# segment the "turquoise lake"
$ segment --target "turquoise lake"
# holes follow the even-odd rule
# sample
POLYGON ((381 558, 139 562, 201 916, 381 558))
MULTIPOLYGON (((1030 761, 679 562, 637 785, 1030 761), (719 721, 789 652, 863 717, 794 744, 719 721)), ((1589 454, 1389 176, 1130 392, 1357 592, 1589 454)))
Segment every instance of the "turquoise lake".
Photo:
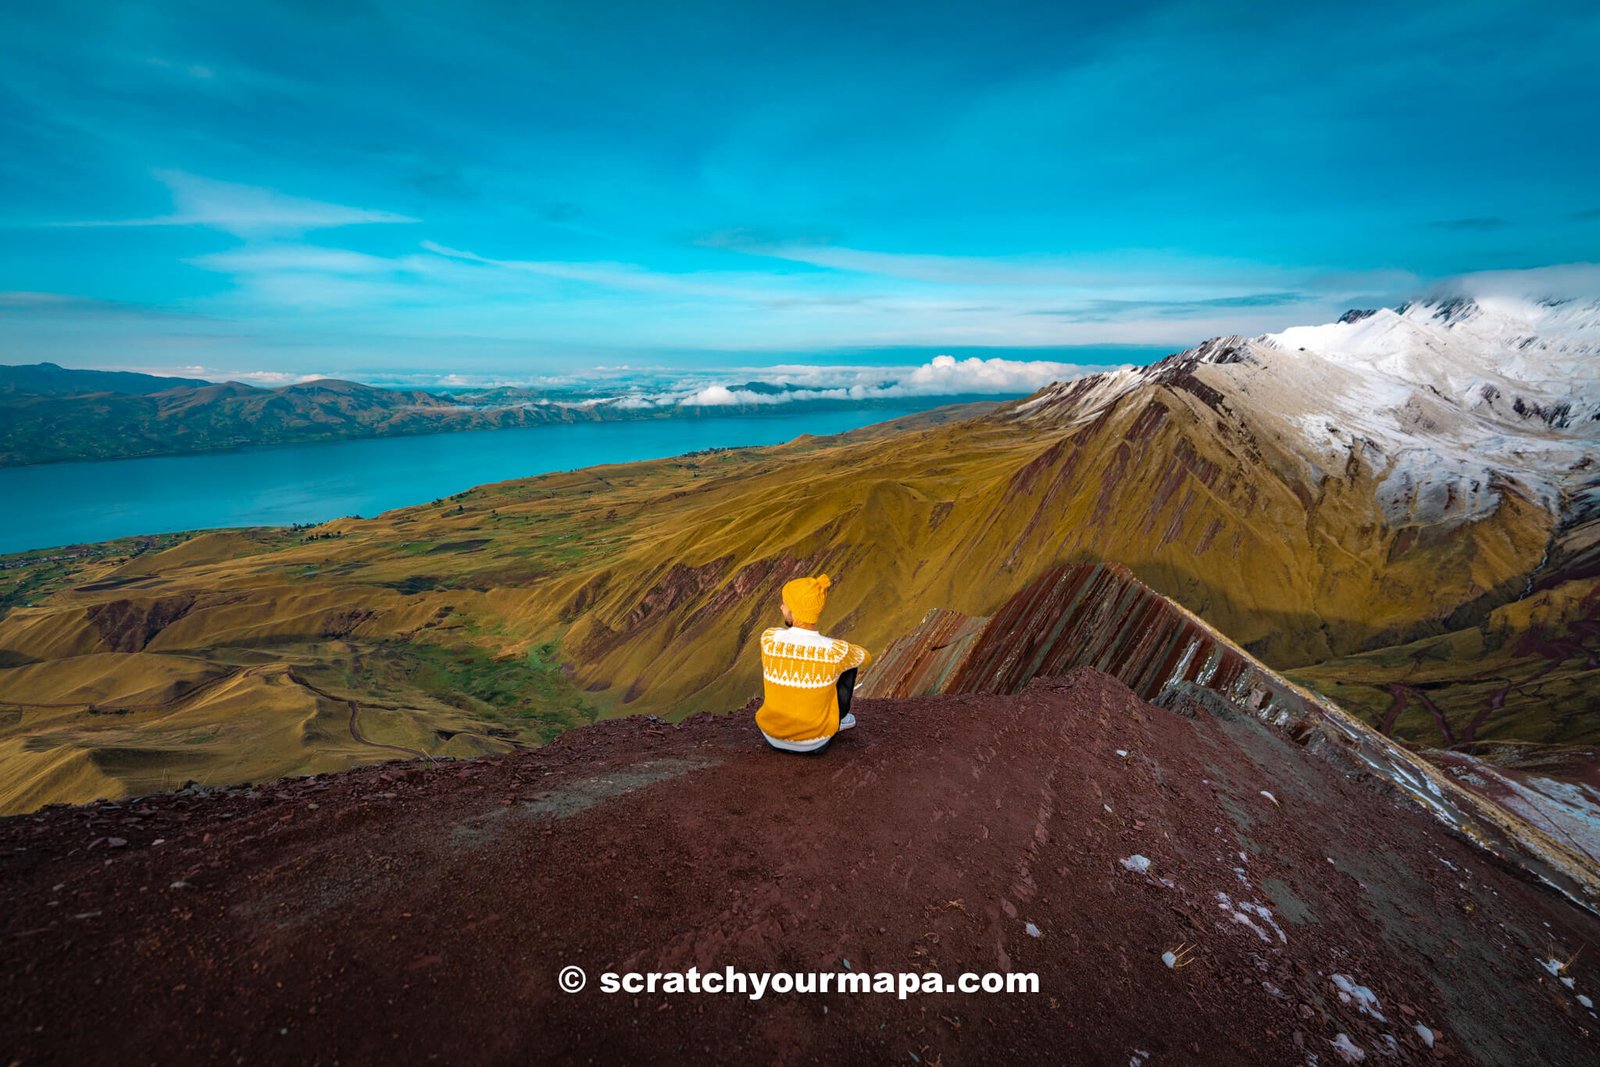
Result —
POLYGON ((276 446, 230 452, 0 468, 0 554, 127 536, 209 528, 313 523, 348 515, 372 516, 386 510, 436 499, 481 484, 594 465, 664 457, 709 448, 777 444, 807 433, 835 433, 928 409, 958 398, 908 399, 900 406, 580 424, 276 446))

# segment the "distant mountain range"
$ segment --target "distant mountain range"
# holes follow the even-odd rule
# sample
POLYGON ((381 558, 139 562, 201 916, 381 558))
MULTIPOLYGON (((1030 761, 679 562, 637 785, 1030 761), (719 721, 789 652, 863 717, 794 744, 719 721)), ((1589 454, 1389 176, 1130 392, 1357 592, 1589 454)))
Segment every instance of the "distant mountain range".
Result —
MULTIPOLYGON (((705 407, 690 403, 639 401, 635 398, 504 387, 450 393, 382 388, 336 379, 321 379, 273 388, 126 372, 67 369, 52 363, 0 367, 0 466, 214 451, 273 444, 520 427, 550 424, 772 412, 772 405, 728 403, 705 407)), ((797 399, 789 402, 817 407, 875 407, 886 402, 797 399)), ((749 382, 734 389, 755 394, 783 393, 783 387, 749 382)))
POLYGON ((549 405, 468 406, 451 395, 385 389, 332 379, 268 388, 121 372, 71 370, 48 364, 0 367, 0 466, 221 450, 258 445, 517 426, 594 419, 586 410, 549 405))
POLYGON ((74 396, 102 393, 133 395, 147 395, 185 387, 200 388, 214 385, 208 380, 153 375, 135 372, 67 369, 53 363, 46 362, 32 365, 0 366, 0 398, 19 395, 74 396))

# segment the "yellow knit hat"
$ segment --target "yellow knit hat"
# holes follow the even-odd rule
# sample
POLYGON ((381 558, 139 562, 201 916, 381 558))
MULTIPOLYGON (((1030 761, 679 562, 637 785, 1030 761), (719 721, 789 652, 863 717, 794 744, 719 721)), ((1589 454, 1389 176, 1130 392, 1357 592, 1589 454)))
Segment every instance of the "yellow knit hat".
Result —
POLYGON ((825 573, 814 578, 799 578, 786 583, 782 590, 782 600, 790 609, 796 626, 815 627, 826 603, 826 591, 831 585, 831 580, 825 573))

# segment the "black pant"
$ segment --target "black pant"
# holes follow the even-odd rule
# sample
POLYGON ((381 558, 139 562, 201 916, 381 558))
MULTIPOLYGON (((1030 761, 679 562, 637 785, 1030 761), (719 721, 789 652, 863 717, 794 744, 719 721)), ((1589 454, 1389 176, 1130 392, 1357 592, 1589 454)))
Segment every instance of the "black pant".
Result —
POLYGON ((837 684, 837 694, 839 713, 841 720, 848 714, 857 676, 857 668, 851 668, 840 675, 837 684))

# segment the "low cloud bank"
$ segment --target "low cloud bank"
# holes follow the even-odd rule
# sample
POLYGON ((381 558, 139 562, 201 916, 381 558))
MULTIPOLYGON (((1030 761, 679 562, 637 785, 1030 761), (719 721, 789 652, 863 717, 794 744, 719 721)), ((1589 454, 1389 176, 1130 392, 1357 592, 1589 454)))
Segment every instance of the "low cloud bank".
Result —
POLYGON ((265 371, 223 371, 202 366, 152 369, 148 372, 239 381, 263 387, 279 387, 324 377, 349 378, 388 388, 418 388, 450 392, 472 407, 548 404, 577 408, 628 411, 783 405, 804 402, 857 402, 914 397, 1026 395, 1052 383, 1121 367, 1051 361, 940 355, 916 365, 815 365, 793 364, 702 372, 625 366, 598 366, 581 371, 546 376, 484 375, 465 373, 353 373, 332 369, 323 374, 265 371))
POLYGON ((662 389, 631 391, 606 402, 622 409, 775 405, 809 401, 859 401, 922 396, 986 395, 990 396, 1023 395, 1054 382, 1112 368, 1055 362, 939 355, 925 364, 907 367, 776 367, 750 372, 747 381, 680 382, 662 389))
POLYGON ((1448 278, 1436 283, 1429 294, 1433 297, 1450 297, 1465 295, 1477 300, 1501 298, 1527 301, 1570 300, 1592 301, 1600 298, 1600 263, 1576 262, 1534 268, 1484 271, 1448 278))

